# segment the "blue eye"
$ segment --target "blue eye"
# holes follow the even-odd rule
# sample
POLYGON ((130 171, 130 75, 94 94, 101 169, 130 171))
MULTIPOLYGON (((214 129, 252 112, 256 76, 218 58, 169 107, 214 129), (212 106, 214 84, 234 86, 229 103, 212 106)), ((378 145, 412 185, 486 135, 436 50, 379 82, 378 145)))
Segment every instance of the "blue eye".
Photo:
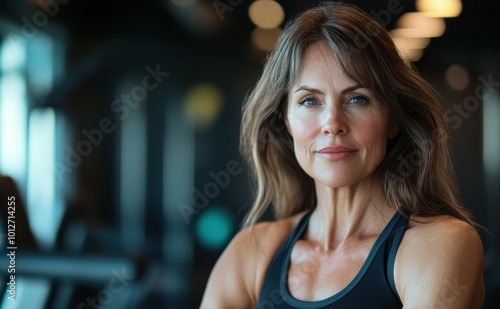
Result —
POLYGON ((303 99, 299 102, 300 105, 309 106, 314 106, 318 104, 317 100, 315 98, 311 97, 307 97, 303 99))
POLYGON ((362 96, 355 96, 351 98, 349 102, 355 105, 360 105, 364 104, 368 102, 368 99, 362 96))

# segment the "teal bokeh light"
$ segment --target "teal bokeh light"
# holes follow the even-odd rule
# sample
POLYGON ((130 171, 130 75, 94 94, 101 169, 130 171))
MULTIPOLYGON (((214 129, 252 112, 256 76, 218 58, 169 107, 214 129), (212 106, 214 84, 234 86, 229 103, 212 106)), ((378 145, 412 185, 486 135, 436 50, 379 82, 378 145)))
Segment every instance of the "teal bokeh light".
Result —
POLYGON ((234 224, 233 219, 230 214, 226 210, 219 206, 212 206, 202 211, 196 223, 195 228, 196 237, 201 245, 209 249, 219 249, 226 245, 229 240, 234 224))

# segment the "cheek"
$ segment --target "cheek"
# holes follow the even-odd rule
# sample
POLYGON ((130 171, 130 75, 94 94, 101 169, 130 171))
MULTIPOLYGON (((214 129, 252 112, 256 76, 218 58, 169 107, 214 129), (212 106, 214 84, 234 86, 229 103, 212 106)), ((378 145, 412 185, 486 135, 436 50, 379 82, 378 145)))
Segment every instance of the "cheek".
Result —
POLYGON ((294 115, 288 118, 288 126, 289 132, 293 139, 296 151, 304 148, 308 148, 310 144, 314 141, 315 136, 317 133, 317 121, 316 121, 310 117, 302 117, 299 115, 294 115))
POLYGON ((287 120, 287 125, 289 132, 292 137, 295 156, 300 165, 305 168, 304 164, 308 161, 310 156, 309 151, 311 148, 314 141, 315 136, 314 121, 305 117, 301 117, 298 115, 290 115, 287 120))
POLYGON ((367 145, 370 145, 371 151, 379 153, 384 156, 385 152, 388 138, 388 130, 389 132, 388 121, 383 117, 378 119, 378 117, 370 121, 366 121, 362 123, 358 126, 358 136, 360 141, 367 145))

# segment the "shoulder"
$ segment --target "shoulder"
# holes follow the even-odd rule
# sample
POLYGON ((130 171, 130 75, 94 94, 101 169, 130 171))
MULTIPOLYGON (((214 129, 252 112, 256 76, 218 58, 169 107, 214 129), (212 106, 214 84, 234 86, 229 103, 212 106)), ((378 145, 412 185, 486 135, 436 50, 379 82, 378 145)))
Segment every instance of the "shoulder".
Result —
POLYGON ((404 240, 409 245, 418 245, 423 249, 439 249, 445 253, 453 254, 454 250, 467 248, 476 249, 482 253, 482 242, 475 228, 466 222, 450 216, 443 215, 428 218, 418 217, 414 218, 412 217, 408 225, 407 231, 405 233, 404 240))
POLYGON ((269 265, 276 252, 305 213, 301 213, 288 218, 271 222, 262 222, 242 230, 235 235, 218 260, 211 273, 203 299, 201 308, 248 308, 255 306, 269 265))
POLYGON ((405 233, 397 254, 395 273, 396 286, 406 308, 416 308, 441 306, 438 308, 481 308, 484 297, 484 286, 482 270, 483 266, 483 248, 481 240, 475 228, 465 222, 450 216, 438 216, 430 218, 412 218, 405 233))

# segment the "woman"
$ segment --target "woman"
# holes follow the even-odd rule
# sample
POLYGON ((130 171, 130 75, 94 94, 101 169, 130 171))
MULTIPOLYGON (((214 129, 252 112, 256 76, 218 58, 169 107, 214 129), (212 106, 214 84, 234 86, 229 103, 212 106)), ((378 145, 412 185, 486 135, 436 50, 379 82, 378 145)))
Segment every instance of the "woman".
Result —
POLYGON ((242 149, 257 179, 257 197, 245 223, 247 227, 237 234, 221 256, 210 277, 201 308, 419 308, 481 308, 484 298, 484 286, 482 270, 483 248, 470 215, 457 200, 447 142, 449 128, 437 92, 401 58, 386 30, 366 14, 351 5, 332 3, 304 12, 284 30, 273 53, 268 58, 262 77, 245 104, 241 134, 242 149), (277 219, 275 222, 255 223, 271 203, 277 219))

